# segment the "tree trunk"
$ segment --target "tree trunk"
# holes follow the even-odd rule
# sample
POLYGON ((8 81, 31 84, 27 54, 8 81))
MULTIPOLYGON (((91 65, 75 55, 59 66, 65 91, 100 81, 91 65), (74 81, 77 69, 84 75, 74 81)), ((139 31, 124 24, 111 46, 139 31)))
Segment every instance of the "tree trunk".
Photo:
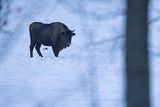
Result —
POLYGON ((148 48, 147 40, 148 22, 147 24, 148 18, 148 0, 128 0, 127 6, 127 17, 126 36, 126 68, 127 88, 126 93, 127 103, 127 107, 148 107, 150 106, 149 95, 149 76, 148 57, 148 52, 147 48, 148 48))
POLYGON ((0 11, 2 8, 2 4, 1 0, 0 1, 0 11))

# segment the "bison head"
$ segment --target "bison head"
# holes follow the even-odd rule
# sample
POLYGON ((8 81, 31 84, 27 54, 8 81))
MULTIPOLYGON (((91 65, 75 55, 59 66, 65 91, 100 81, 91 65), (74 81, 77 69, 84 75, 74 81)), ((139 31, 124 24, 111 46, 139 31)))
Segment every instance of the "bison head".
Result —
POLYGON ((61 37, 62 35, 61 40, 63 41, 64 45, 64 47, 69 47, 71 43, 72 36, 76 35, 75 34, 74 31, 76 30, 69 30, 62 32, 62 33, 61 37))

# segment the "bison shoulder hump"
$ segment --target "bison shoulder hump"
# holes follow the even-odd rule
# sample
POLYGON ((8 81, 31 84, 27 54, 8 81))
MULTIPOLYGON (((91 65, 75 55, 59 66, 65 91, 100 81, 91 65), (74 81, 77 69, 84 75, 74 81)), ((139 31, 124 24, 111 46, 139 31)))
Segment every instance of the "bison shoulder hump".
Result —
POLYGON ((43 24, 42 22, 34 22, 29 25, 29 30, 33 30, 33 29, 41 27, 43 24))

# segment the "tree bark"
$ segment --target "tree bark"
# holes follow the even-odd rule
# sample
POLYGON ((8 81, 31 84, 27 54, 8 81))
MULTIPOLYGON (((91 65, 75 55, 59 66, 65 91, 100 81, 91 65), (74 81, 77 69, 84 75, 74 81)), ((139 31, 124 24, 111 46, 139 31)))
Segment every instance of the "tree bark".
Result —
POLYGON ((147 42, 148 38, 147 39, 148 31, 148 22, 147 24, 148 18, 148 0, 128 0, 127 5, 127 16, 126 35, 126 70, 127 88, 126 93, 127 103, 127 107, 148 107, 150 106, 149 95, 149 76, 148 57, 148 46, 147 42))
POLYGON ((1 28, 1 13, 2 5, 2 1, 0 0, 0 30, 1 28))
POLYGON ((1 0, 0 1, 0 11, 2 8, 2 4, 1 0))

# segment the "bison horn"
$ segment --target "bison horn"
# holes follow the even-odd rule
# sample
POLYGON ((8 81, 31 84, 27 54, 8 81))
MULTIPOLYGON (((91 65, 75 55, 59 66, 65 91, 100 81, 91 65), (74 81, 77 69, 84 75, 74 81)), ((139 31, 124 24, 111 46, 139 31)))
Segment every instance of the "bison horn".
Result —
POLYGON ((73 33, 75 30, 72 30, 73 33))

